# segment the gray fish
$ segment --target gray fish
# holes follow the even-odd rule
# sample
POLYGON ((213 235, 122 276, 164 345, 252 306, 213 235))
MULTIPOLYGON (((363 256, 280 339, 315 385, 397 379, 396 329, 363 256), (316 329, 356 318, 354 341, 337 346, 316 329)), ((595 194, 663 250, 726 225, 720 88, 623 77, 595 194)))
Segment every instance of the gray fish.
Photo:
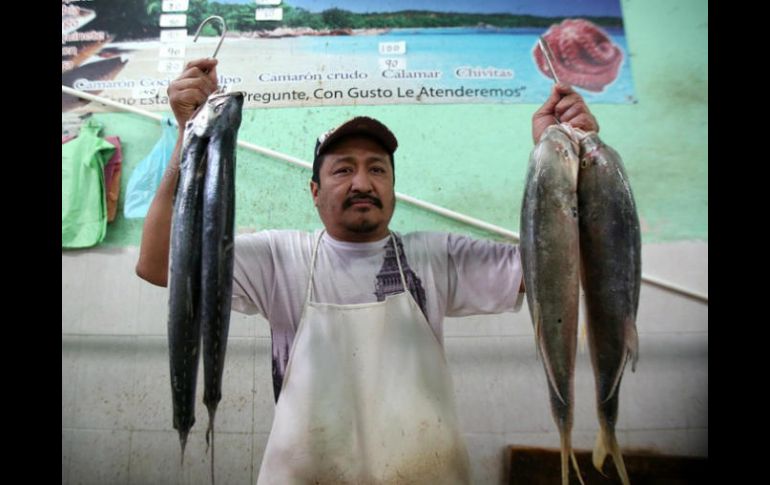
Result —
POLYGON ((209 415, 209 425, 206 435, 207 444, 211 433, 211 463, 212 485, 214 481, 214 454, 213 437, 216 408, 221 398, 222 378, 228 337, 232 290, 235 204, 235 167, 237 134, 241 121, 243 94, 238 92, 224 95, 212 95, 207 102, 216 113, 217 119, 211 128, 211 136, 208 146, 207 166, 203 191, 203 208, 202 212, 203 234, 201 245, 201 332, 203 344, 204 386, 203 402, 207 407, 209 415))
POLYGON ((561 125, 553 125, 546 130, 531 154, 522 205, 520 246, 527 300, 535 331, 536 345, 543 362, 547 376, 552 413, 560 434, 561 450, 562 484, 569 484, 569 456, 582 484, 582 479, 571 445, 571 432, 573 421, 574 381, 579 299, 579 249, 577 189, 578 145, 561 125))
POLYGON ((174 199, 171 233, 169 288, 169 306, 168 333, 174 428, 178 430, 183 457, 188 434, 195 421, 195 396, 199 358, 200 328, 200 317, 198 305, 200 290, 200 246, 202 219, 202 184, 205 171, 205 158, 208 141, 207 124, 202 110, 186 124, 185 130, 179 178, 174 199))
POLYGON ((590 134, 581 141, 581 158, 578 187, 580 242, 583 284, 586 301, 588 342, 596 384, 597 407, 600 429, 593 455, 593 464, 600 472, 607 453, 611 454, 623 483, 627 485, 629 480, 615 434, 615 428, 618 412, 618 392, 626 362, 631 358, 634 371, 638 353, 638 337, 635 323, 639 300, 641 277, 641 244, 640 227, 633 195, 620 156, 611 148, 607 146, 594 134, 590 134))

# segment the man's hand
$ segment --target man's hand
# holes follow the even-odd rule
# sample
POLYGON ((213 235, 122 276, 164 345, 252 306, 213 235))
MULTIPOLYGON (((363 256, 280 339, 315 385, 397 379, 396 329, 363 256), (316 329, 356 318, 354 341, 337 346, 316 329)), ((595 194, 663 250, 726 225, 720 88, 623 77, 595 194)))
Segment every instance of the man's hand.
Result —
POLYGON ((177 121, 180 133, 184 130, 185 123, 189 120, 196 110, 217 88, 216 59, 205 58, 192 61, 187 64, 185 70, 178 78, 171 82, 167 91, 171 108, 177 121))
POLYGON ((599 132, 599 127, 595 117, 591 113, 582 97, 569 86, 561 83, 554 86, 550 95, 541 108, 533 114, 532 123, 532 132, 534 143, 538 143, 542 134, 548 126, 562 122, 584 131, 599 132))

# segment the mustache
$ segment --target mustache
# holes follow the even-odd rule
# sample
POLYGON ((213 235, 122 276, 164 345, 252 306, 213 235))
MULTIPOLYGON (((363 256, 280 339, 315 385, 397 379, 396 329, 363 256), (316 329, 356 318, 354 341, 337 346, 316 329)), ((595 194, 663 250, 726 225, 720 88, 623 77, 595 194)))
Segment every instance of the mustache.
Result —
POLYGON ((352 206, 355 202, 363 200, 367 200, 377 207, 382 209, 383 205, 380 199, 376 197, 370 195, 362 194, 357 194, 350 197, 344 201, 343 205, 343 209, 346 209, 352 206))

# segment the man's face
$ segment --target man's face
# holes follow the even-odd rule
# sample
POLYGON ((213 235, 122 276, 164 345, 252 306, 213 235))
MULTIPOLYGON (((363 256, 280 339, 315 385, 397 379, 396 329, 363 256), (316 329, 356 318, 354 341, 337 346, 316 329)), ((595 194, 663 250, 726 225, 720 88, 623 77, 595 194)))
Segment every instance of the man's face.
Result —
POLYGON ((330 235, 336 239, 345 241, 358 242, 376 241, 389 235, 388 226, 395 207, 395 197, 393 183, 393 170, 388 153, 376 142, 366 137, 350 136, 336 143, 325 153, 319 172, 320 185, 311 181, 311 191, 321 219, 330 235))

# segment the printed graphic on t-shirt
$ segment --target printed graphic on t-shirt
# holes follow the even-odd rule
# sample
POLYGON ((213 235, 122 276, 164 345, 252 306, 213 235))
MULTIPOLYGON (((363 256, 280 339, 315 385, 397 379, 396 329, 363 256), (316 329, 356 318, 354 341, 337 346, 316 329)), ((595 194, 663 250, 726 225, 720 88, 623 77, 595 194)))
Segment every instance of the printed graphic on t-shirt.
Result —
POLYGON ((295 334, 292 331, 290 335, 278 333, 278 335, 273 331, 271 326, 272 348, 272 375, 274 395, 276 403, 281 391, 290 353, 291 348, 295 334))
MULTIPOLYGON (((401 293, 403 289, 395 251, 393 245, 393 238, 390 238, 385 247, 386 253, 382 266, 375 279, 375 294, 378 301, 384 301, 386 296, 401 293)), ((401 239, 398 235, 394 234, 398 248, 398 253, 403 269, 408 288, 427 320, 426 303, 426 295, 423 287, 421 281, 410 267, 403 250, 403 245, 401 239)))

